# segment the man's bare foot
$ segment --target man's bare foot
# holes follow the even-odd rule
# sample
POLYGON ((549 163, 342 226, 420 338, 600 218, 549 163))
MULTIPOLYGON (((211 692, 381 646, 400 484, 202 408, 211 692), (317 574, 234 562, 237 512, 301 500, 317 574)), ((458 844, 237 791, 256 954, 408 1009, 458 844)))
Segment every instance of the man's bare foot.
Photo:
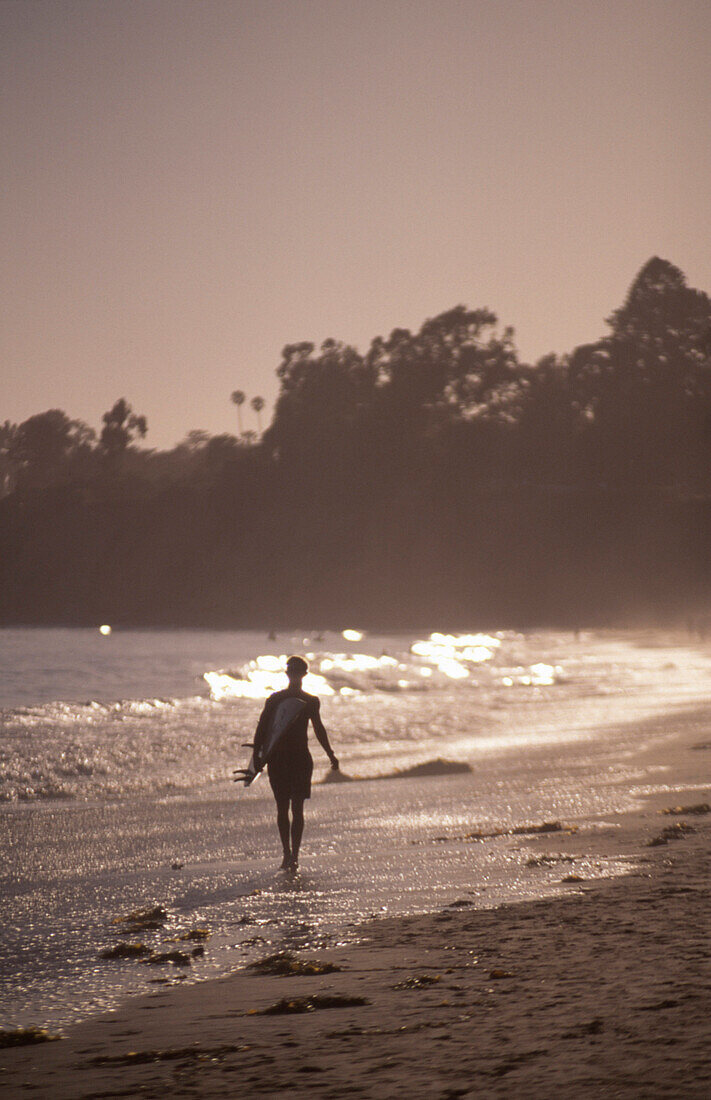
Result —
POLYGON ((290 853, 285 853, 283 859, 280 869, 285 870, 291 870, 293 861, 290 853))
POLYGON ((289 868, 290 872, 296 874, 298 871, 298 858, 292 857, 290 861, 289 868))

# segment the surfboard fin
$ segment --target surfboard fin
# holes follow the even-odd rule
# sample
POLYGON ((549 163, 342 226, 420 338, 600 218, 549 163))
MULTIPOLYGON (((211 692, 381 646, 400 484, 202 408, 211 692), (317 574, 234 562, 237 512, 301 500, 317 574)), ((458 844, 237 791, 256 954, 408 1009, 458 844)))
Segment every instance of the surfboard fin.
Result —
POLYGON ((247 769, 233 769, 233 782, 243 782, 245 786, 249 786, 261 773, 261 771, 254 773, 247 769))

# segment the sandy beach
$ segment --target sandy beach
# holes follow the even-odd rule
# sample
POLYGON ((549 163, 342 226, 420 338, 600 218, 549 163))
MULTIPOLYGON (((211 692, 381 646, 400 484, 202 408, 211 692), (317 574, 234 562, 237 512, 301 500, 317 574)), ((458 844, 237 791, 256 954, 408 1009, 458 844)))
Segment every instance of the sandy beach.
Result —
POLYGON ((128 1001, 118 1010, 67 1029, 62 1040, 3 1049, 0 1082, 6 1097, 220 1096, 421 1097, 707 1097, 711 1091, 710 815, 703 810, 710 800, 711 715, 698 712, 681 723, 663 762, 653 753, 644 762, 651 775, 666 769, 665 789, 643 798, 638 811, 527 834, 469 838, 472 845, 494 845, 516 852, 525 844, 529 866, 559 872, 560 896, 485 909, 469 894, 455 894, 438 912, 414 917, 377 919, 361 926, 358 943, 294 956, 286 970, 317 961, 320 973, 283 975, 242 968, 222 979, 182 986, 162 978, 152 994, 128 1001), (614 879, 593 879, 582 872, 596 858, 626 862, 630 872, 614 879))

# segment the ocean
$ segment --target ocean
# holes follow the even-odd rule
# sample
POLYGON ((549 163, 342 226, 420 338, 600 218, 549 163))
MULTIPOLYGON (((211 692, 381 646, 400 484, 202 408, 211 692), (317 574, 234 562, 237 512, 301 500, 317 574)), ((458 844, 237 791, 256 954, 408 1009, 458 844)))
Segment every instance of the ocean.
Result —
MULTIPOLYGON (((34 1024, 59 1027, 108 1008, 157 982, 205 980, 279 948, 316 948, 354 936, 359 922, 374 915, 430 911, 461 897, 485 906, 560 890, 560 874, 541 868, 531 873, 527 843, 479 845, 460 838, 467 832, 554 821, 604 824, 606 816, 635 804, 651 783, 638 764, 641 740, 662 736, 646 720, 706 703, 711 685, 711 658, 684 638, 651 632, 632 634, 479 631, 373 636, 354 627, 337 631, 292 633, 93 629, 0 629, 0 892, 4 917, 0 930, 0 1027, 34 1024), (328 762, 313 738, 316 783, 307 811, 301 870, 295 879, 278 872, 280 854, 269 783, 261 778, 248 790, 231 782, 232 769, 244 766, 265 695, 284 685, 283 661, 290 652, 306 654, 312 670, 304 686, 322 698, 322 714, 345 779, 330 783, 328 762), (121 938, 121 916, 154 905, 166 912, 163 925, 142 935, 147 946, 165 951, 193 928, 210 928, 204 952, 185 968, 147 966, 137 959, 105 960, 99 956, 121 938), (470 765, 467 772, 449 770, 446 763, 470 765)), ((613 862, 589 868, 590 875, 624 873, 628 868, 613 862)))

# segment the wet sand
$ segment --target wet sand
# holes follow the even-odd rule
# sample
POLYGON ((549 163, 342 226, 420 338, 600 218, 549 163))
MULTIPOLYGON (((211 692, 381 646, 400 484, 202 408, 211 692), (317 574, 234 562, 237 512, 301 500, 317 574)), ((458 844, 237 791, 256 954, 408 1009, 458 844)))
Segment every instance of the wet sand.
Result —
POLYGON ((363 926, 359 944, 303 955, 342 968, 326 974, 281 976, 240 970, 222 979, 183 987, 156 985, 153 994, 127 1002, 119 1011, 76 1025, 61 1041, 2 1050, 0 1084, 4 1097, 231 1096, 392 1097, 708 1097, 711 1093, 711 813, 662 814, 664 808, 701 806, 710 801, 711 715, 681 730, 667 783, 676 789, 648 797, 639 810, 575 829, 472 840, 476 844, 526 846, 543 869, 559 868, 562 896, 482 910, 467 896, 454 896, 439 912, 424 916, 375 920, 363 926), (584 880, 583 869, 595 857, 628 861, 631 873, 617 879, 584 880), (650 846, 667 829, 670 840, 650 846), (366 1002, 337 1005, 340 998, 366 1002))

